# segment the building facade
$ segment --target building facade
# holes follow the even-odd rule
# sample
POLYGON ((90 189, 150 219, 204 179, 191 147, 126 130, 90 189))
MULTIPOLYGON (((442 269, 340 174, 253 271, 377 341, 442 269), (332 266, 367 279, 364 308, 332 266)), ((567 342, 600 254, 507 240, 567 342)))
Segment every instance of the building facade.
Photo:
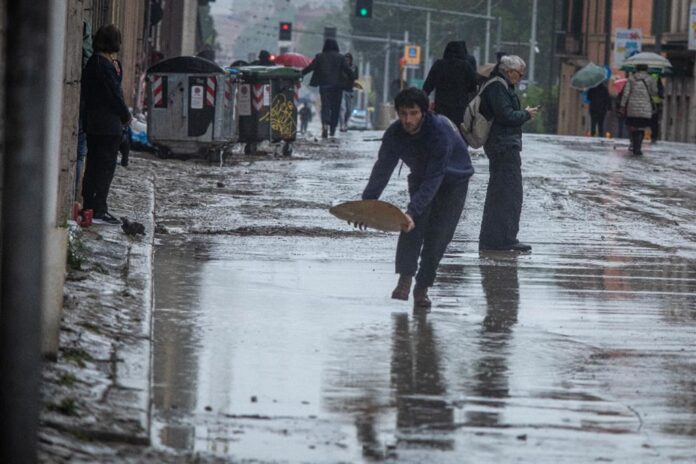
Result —
MULTIPOLYGON (((673 66, 673 74, 664 78, 665 95, 661 122, 661 138, 671 141, 696 143, 696 86, 694 79, 696 50, 689 50, 688 41, 690 14, 691 0, 565 0, 556 43, 556 54, 560 62, 559 93, 558 134, 580 135, 588 133, 589 120, 587 105, 583 104, 581 93, 570 87, 570 80, 574 73, 589 62, 611 66, 613 75, 623 75, 613 61, 614 38, 617 28, 634 28, 642 30, 642 50, 659 53, 668 58, 673 66)), ((607 119, 607 130, 613 135, 619 134, 619 125, 615 114, 611 113, 607 119)))

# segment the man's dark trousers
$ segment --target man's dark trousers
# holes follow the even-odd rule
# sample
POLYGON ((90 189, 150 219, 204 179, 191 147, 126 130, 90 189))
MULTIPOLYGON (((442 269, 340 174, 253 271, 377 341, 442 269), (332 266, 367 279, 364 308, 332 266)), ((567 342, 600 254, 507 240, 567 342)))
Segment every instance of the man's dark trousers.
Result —
MULTIPOLYGON (((414 218, 415 228, 407 233, 402 232, 398 241, 396 255, 396 273, 404 275, 416 276, 416 287, 429 287, 433 285, 437 269, 446 249, 452 238, 462 214, 468 189, 469 177, 446 176, 432 202, 421 215, 414 218), (420 255, 420 269, 418 265, 418 259, 420 255)), ((415 181, 409 176, 409 191, 412 196, 418 188, 419 182, 415 181)))
POLYGON ((117 160, 118 149, 122 139, 122 135, 103 135, 87 134, 87 141, 88 151, 82 193, 84 201, 83 209, 93 209, 95 217, 108 212, 107 199, 111 183, 114 176, 117 160))
POLYGON ((321 116, 322 124, 329 127, 333 132, 336 128, 339 121, 340 109, 343 92, 342 88, 338 86, 320 86, 321 108, 321 116))
POLYGON ((523 188, 522 183, 520 149, 512 148, 488 154, 490 176, 486 196, 479 240, 479 249, 503 249, 518 242, 517 237, 523 201, 523 188))
POLYGON ((604 125, 605 113, 590 113, 591 125, 591 136, 595 136, 602 137, 604 136, 604 125))

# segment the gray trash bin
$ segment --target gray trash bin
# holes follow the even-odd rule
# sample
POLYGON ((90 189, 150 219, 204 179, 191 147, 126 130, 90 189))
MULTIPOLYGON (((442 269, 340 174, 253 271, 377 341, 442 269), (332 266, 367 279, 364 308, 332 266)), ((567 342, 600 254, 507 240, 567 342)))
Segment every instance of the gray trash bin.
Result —
POLYGON ((148 102, 148 136, 151 143, 157 148, 162 156, 191 154, 206 155, 237 139, 236 106, 237 78, 220 67, 215 63, 199 57, 177 57, 160 62, 148 69, 146 77, 148 102))

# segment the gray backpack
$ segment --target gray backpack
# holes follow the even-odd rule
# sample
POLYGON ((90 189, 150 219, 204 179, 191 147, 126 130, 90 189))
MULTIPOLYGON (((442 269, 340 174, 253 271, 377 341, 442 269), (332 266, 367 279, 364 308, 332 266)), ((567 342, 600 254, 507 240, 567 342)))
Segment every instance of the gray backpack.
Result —
POLYGON ((477 94, 469 103, 464 111, 463 120, 460 126, 460 130, 468 145, 473 148, 479 148, 485 144, 488 138, 493 119, 488 120, 480 112, 481 96, 485 89, 491 84, 495 82, 499 82, 506 86, 508 85, 502 77, 496 77, 489 80, 482 86, 477 94))

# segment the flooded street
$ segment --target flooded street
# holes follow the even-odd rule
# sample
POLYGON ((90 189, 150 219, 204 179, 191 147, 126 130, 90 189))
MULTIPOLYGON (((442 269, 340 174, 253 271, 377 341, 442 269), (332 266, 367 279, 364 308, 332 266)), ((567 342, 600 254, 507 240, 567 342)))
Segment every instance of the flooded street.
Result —
MULTIPOLYGON (((413 313, 412 303, 389 299, 397 279, 393 265, 397 234, 355 230, 327 213, 333 202, 360 198, 379 146, 380 132, 350 132, 335 141, 300 140, 292 158, 237 156, 224 166, 188 161, 158 161, 157 196, 158 245, 155 260, 155 289, 152 442, 160 448, 195 451, 237 462, 344 463, 385 461, 409 463, 516 462, 552 463, 603 462, 696 462, 696 146, 664 143, 646 147, 644 158, 628 157, 625 141, 526 135, 522 154, 525 195, 519 239, 534 246, 532 254, 478 253, 478 236, 488 176, 486 156, 472 155, 475 170, 463 216, 430 293, 434 303, 430 313, 413 313)), ((402 207, 407 203, 406 174, 396 172, 382 198, 402 207)))

